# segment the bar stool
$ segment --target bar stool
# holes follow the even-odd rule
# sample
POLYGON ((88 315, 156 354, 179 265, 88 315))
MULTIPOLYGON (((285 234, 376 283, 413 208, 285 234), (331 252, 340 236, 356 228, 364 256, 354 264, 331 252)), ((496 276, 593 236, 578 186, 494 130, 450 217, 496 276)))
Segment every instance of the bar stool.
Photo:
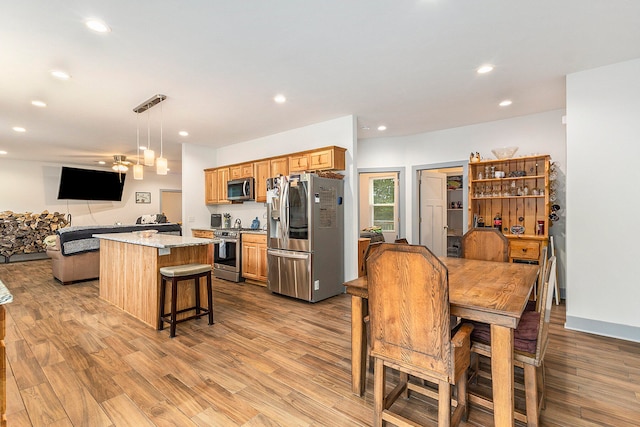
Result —
POLYGON ((163 330, 165 322, 170 324, 170 337, 175 337, 176 328, 176 324, 182 322, 203 316, 208 315, 210 325, 214 324, 213 317, 213 306, 211 272, 211 264, 188 264, 175 266, 161 267, 159 271, 161 275, 160 298, 158 324, 158 329, 163 330), (194 279, 195 305, 177 311, 177 296, 178 282, 194 279), (200 277, 207 277, 207 290, 208 308, 201 307, 200 302, 200 277), (171 304, 170 313, 164 313, 165 302, 166 286, 167 281, 171 283, 171 304), (191 316, 178 320, 177 315, 191 310, 195 310, 195 314, 191 316))

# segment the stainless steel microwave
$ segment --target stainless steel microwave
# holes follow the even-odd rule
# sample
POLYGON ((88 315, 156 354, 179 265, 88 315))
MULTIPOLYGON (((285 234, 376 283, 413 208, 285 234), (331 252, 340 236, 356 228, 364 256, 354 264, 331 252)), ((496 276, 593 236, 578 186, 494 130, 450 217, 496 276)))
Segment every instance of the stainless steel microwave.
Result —
POLYGON ((254 191, 254 178, 252 177, 245 178, 227 181, 227 200, 234 201, 246 201, 255 200, 254 191))

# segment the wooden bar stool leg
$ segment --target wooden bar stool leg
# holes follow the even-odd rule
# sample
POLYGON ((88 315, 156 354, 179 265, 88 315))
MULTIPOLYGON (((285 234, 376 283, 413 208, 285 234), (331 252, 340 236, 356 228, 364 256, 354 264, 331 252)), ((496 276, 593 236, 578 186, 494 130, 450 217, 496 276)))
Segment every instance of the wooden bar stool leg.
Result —
POLYGON ((213 310, 212 285, 211 273, 207 273, 207 289, 208 307, 209 311, 208 316, 209 321, 208 324, 210 325, 214 325, 213 310))
POLYGON ((195 309, 197 318, 200 319, 201 308, 200 299, 200 278, 201 276, 194 277, 195 302, 195 309))
POLYGON ((177 287, 178 281, 176 277, 172 277, 172 288, 171 311, 170 333, 170 337, 174 338, 176 333, 177 315, 177 287))
POLYGON ((158 330, 163 330, 164 326, 164 322, 163 318, 165 315, 164 311, 165 303, 166 285, 166 281, 164 276, 161 276, 160 297, 159 311, 158 322, 158 330))

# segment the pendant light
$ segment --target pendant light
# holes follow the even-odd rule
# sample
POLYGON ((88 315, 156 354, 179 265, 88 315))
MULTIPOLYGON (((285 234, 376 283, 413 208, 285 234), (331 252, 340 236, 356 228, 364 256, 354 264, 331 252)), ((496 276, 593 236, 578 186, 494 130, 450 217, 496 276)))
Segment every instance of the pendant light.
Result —
MULTIPOLYGON (((143 166, 153 166, 155 161, 155 152, 150 149, 151 138, 150 133, 150 120, 149 109, 166 99, 166 95, 157 94, 133 109, 134 112, 138 115, 146 111, 147 113, 147 146, 143 154, 143 164, 140 163, 139 125, 139 116, 137 119, 137 153, 138 157, 136 165, 134 165, 134 179, 143 179, 143 166)), ((161 117, 161 134, 160 138, 161 150, 160 157, 158 158, 157 173, 161 175, 167 175, 167 162, 163 155, 162 115, 161 117)))
POLYGON ((160 129, 160 143, 161 147, 160 156, 156 159, 157 173, 159 175, 167 175, 167 159, 163 157, 163 106, 161 103, 160 110, 161 108, 160 129))
POLYGON ((145 166, 152 166, 154 165, 155 155, 154 151, 150 149, 150 128, 149 115, 149 111, 147 108, 147 118, 148 132, 147 134, 148 138, 147 147, 145 151, 144 152, 144 162, 145 166))
POLYGON ((140 163, 140 155, 139 132, 139 116, 140 115, 136 114, 136 123, 137 131, 136 135, 137 143, 137 159, 136 163, 133 167, 134 180, 143 180, 143 171, 144 167, 140 163))

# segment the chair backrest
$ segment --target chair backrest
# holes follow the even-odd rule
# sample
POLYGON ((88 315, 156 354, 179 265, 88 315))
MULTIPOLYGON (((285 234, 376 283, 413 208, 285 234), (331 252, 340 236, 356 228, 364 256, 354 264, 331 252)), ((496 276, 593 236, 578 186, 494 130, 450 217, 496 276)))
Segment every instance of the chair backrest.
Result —
POLYGON ((428 372, 433 376, 448 381, 452 375, 449 294, 447 269, 438 258, 424 246, 384 243, 367 260, 369 311, 371 330, 371 355, 397 364, 428 372))
POLYGON ((394 243, 399 244, 407 244, 409 243, 407 239, 405 238, 397 238, 399 239, 395 239, 394 243))
POLYGON ((536 311, 540 311, 542 298, 541 295, 544 284, 546 280, 546 276, 548 263, 548 249, 545 245, 542 249, 539 261, 539 265, 541 266, 539 273, 537 282, 536 302, 536 311))
POLYGON ((499 229, 493 228, 474 228, 465 233, 462 239, 462 252, 463 258, 490 261, 499 261, 504 262, 508 261, 508 250, 509 242, 499 229))
POLYGON ((538 333, 535 358, 539 362, 544 355, 548 341, 548 332, 550 321, 550 316, 553 303, 553 294, 555 286, 556 274, 556 256, 551 256, 547 263, 547 267, 544 273, 544 282, 541 288, 539 306, 538 311, 540 314, 538 333))

